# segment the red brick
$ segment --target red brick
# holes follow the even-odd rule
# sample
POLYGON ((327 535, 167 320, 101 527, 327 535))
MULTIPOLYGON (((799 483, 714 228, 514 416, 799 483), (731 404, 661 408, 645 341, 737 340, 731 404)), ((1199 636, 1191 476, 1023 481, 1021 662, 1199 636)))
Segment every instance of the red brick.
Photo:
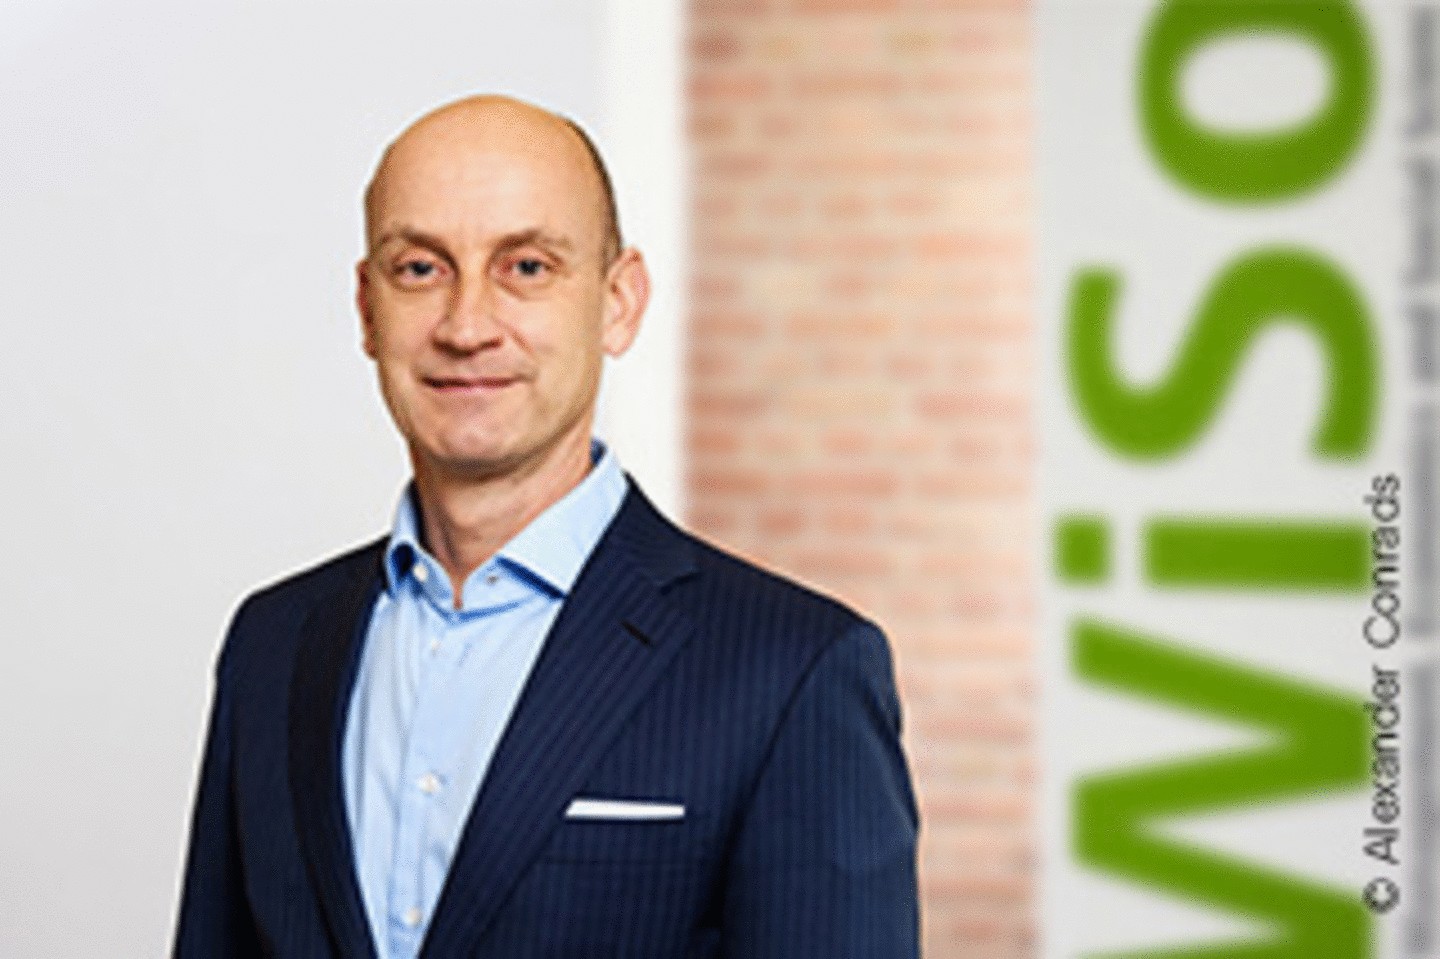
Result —
POLYGON ((794 8, 797 12, 810 14, 845 13, 863 13, 867 14, 898 10, 901 6, 901 0, 792 0, 794 8))
POLYGON ((804 436, 796 431, 778 430, 762 430, 753 434, 756 448, 768 463, 795 458, 806 448, 804 436))
POLYGON ((842 542, 852 542, 863 539, 869 539, 875 524, 870 509, 855 507, 828 509, 822 512, 819 518, 819 527, 825 532, 842 538, 842 542))
POLYGON ((726 344, 694 349, 688 355, 687 374, 698 381, 730 381, 744 369, 744 359, 732 345, 726 344))
POLYGON ((991 64, 926 69, 918 72, 911 81, 914 90, 929 95, 949 96, 980 93, 988 100, 998 95, 1024 95, 1030 88, 1029 66, 1025 63, 1000 60, 991 64))
POLYGON ((921 497, 948 500, 971 497, 1018 496, 1029 491, 1030 482, 1027 473, 1017 469, 1007 473, 999 473, 987 470, 956 472, 928 471, 916 474, 911 481, 911 489, 921 497))
POLYGON ((786 414, 800 421, 813 421, 820 422, 865 417, 877 421, 886 419, 897 404, 897 398, 891 390, 857 385, 827 383, 819 385, 790 385, 784 398, 783 408, 786 414))
POLYGON ((805 310, 792 313, 785 326, 785 332, 792 340, 799 341, 814 339, 830 340, 835 339, 887 339, 893 336, 898 327, 894 317, 884 312, 849 312, 838 308, 823 311, 805 310))
POLYGON ((773 148, 773 140, 794 137, 802 129, 802 122, 800 118, 788 113, 771 112, 760 115, 756 122, 757 127, 760 133, 767 141, 767 148, 773 148))
POLYGON ((1025 718, 988 711, 981 713, 968 713, 946 710, 931 714, 912 707, 911 722, 918 735, 926 735, 948 741, 962 740, 972 742, 987 742, 1003 744, 1023 745, 1032 737, 1032 724, 1025 718))
POLYGON ((765 393, 755 390, 734 389, 730 390, 710 389, 703 392, 692 390, 689 399, 688 410, 696 418, 711 417, 732 420, 738 417, 742 418, 755 416, 765 411, 770 406, 770 399, 765 393))
POLYGON ((690 511, 689 521, 698 533, 705 536, 727 537, 733 534, 738 525, 736 511, 732 509, 723 509, 712 507, 706 507, 690 511))
POLYGON ((805 46, 801 35, 792 31, 768 32, 760 37, 756 45, 758 59, 767 63, 790 63, 802 57, 805 46))
MULTIPOLYGON (((928 11, 933 10, 954 11, 964 14, 972 14, 982 11, 989 13, 1007 13, 1015 15, 1020 22, 1024 24, 1034 0, 909 0, 915 8, 928 11)), ((745 2, 745 0, 729 0, 729 2, 745 2)))
MULTIPOLYGON (((861 347, 833 345, 825 345, 817 348, 815 369, 824 376, 838 379, 851 378, 862 378, 875 371, 878 365, 874 352, 861 347)), ((858 337, 844 337, 845 342, 856 341, 858 337)))
POLYGON ((785 484, 786 489, 797 495, 808 497, 855 496, 871 499, 893 495, 901 486, 901 478, 894 469, 860 469, 848 470, 842 468, 822 471, 808 470, 797 470, 790 473, 785 484))
POLYGON ((696 214, 706 222, 712 224, 722 221, 727 222, 732 221, 740 208, 739 198, 733 193, 725 192, 716 192, 704 196, 696 197, 694 207, 696 214))
POLYGON ((845 458, 871 453, 876 447, 875 430, 846 426, 828 429, 821 438, 821 447, 827 454, 845 458))
POLYGON ((721 62, 735 59, 743 50, 738 34, 733 30, 718 28, 711 28, 696 32, 690 38, 688 46, 690 59, 695 62, 721 62))
POLYGON ((793 536, 804 530, 806 526, 805 514, 800 510, 791 508, 765 509, 756 513, 756 525, 759 532, 766 536, 793 536))
POLYGON ((703 153, 696 158, 695 175, 707 182, 753 181, 764 177, 774 166, 774 157, 764 149, 717 149, 703 153))
POLYGON ((941 208, 941 200, 939 195, 934 189, 918 188, 905 188, 894 192, 887 197, 885 203, 886 210, 889 214, 905 217, 926 217, 935 215, 941 208))
POLYGON ((702 273, 697 271, 690 278, 689 289, 693 303, 718 303, 732 301, 737 298, 741 285, 733 274, 702 273))
POLYGON ((1028 568, 1028 562, 1022 553, 998 553, 992 548, 977 548, 968 551, 952 548, 941 550, 922 549, 917 556, 916 569, 922 576, 951 578, 964 576, 976 581, 997 576, 1011 578, 1024 574, 1028 568))
POLYGON ((885 358, 884 369, 889 376, 908 381, 921 381, 931 376, 937 365, 933 354, 918 350, 907 349, 885 358))
POLYGON ((687 432, 685 439, 686 447, 691 453, 705 455, 732 456, 740 451, 743 445, 741 432, 732 428, 701 428, 692 426, 687 432))
POLYGON ((713 339, 750 339, 761 336, 767 328, 767 322, 761 314, 753 312, 716 310, 693 313, 690 322, 692 340, 696 343, 703 343, 713 339))
POLYGON ((1013 233, 962 231, 920 234, 914 241, 913 251, 917 256, 928 259, 951 258, 969 259, 999 257, 1012 260, 1029 255, 1029 238, 1013 233))
POLYGON ((781 0, 691 0, 690 6, 692 14, 697 18, 726 16, 731 17, 768 13, 781 8, 781 0))
MULTIPOLYGON (((1016 758, 1019 749, 1012 746, 998 746, 987 743, 965 743, 953 740, 944 740, 945 748, 926 750, 912 748, 910 760, 915 773, 928 788, 935 790, 956 789, 975 784, 1008 784, 1021 789, 1032 780, 1024 764, 1016 758)), ((915 708, 906 700, 907 729, 911 727, 908 718, 915 708)), ((917 736, 912 728, 911 737, 917 736)))
POLYGON ((815 550, 799 552, 794 555, 794 568, 800 575, 824 580, 858 576, 871 577, 882 576, 892 573, 896 566, 893 556, 883 549, 861 549, 840 550, 815 550))
POLYGON ((877 278, 863 270, 855 267, 851 267, 831 274, 825 282, 825 293, 843 302, 869 296, 878 286, 877 278))
POLYGON ((964 792, 944 793, 937 792, 928 795, 922 803, 922 814, 940 821, 972 821, 986 819, 1009 823, 1025 822, 1031 816, 1032 804, 1027 796, 1012 789, 991 789, 986 790, 977 789, 964 792))
POLYGON ((747 71, 743 72, 712 70, 691 72, 687 91, 692 101, 702 103, 720 101, 726 101, 743 103, 760 101, 770 96, 775 89, 776 85, 773 77, 761 71, 747 71))
POLYGON ((1029 396, 1017 393, 999 393, 991 391, 951 389, 925 391, 916 398, 915 409, 922 416, 945 419, 958 418, 976 418, 1016 420, 1029 414, 1030 407, 1029 396))
POLYGON ((757 367, 760 377, 767 382, 776 383, 787 383, 808 378, 808 364, 805 356, 798 351, 774 355, 761 355, 757 361, 757 367))
POLYGON ((756 201, 756 208, 761 215, 769 219, 794 217, 804 211, 805 201, 801 191, 793 189, 770 190, 759 195, 756 201))
MULTIPOLYGON (((941 436, 935 429, 899 429, 884 432, 880 441, 882 452, 888 455, 902 457, 908 463, 919 463, 925 461, 932 452, 940 447, 941 436)), ((934 513, 927 509, 924 520, 927 529, 934 522, 934 513)), ((915 532, 912 527, 908 532, 915 532)), ((901 532, 898 528, 895 532, 901 532)))
POLYGON ((728 470, 713 468, 696 472, 692 477, 692 482, 701 493, 725 496, 753 496, 764 492, 770 488, 772 481, 767 473, 757 470, 728 470))
POLYGON ((866 196, 856 190, 838 193, 823 197, 819 204, 819 211, 822 217, 829 221, 847 222, 865 218, 873 211, 874 203, 866 196))

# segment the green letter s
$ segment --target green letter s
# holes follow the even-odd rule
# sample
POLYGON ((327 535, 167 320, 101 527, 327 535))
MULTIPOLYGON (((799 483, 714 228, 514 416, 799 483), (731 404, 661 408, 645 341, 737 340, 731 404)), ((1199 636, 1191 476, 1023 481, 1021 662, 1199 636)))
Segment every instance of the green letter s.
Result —
POLYGON ((1101 440, 1120 454, 1138 458, 1161 458, 1178 454, 1203 434, 1251 342, 1267 327, 1293 319, 1316 335, 1328 360, 1327 402, 1314 443, 1316 455, 1334 458, 1355 458, 1368 447, 1378 404, 1378 356, 1368 315, 1358 292, 1335 266, 1314 254, 1299 249, 1275 248, 1253 251, 1232 262, 1206 294, 1197 321, 1183 343, 1171 370, 1153 387, 1126 386, 1115 369, 1112 346, 1114 309, 1121 282, 1115 271, 1100 269, 1082 271, 1072 286, 1066 347, 1073 392, 1083 416, 1101 440))

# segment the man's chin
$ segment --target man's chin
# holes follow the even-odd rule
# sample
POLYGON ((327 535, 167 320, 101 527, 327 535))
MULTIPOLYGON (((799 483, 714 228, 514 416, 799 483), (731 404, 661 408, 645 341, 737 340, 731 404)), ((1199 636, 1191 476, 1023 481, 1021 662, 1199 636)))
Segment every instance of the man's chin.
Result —
MULTIPOLYGON (((462 481, 469 480, 483 481, 509 475, 519 477, 549 468, 565 469, 561 462, 566 456, 569 447, 552 436, 539 437, 523 429, 500 434, 473 432, 436 438, 435 442, 424 444, 410 443, 411 460, 416 472, 462 481)), ((588 431, 582 448, 588 454, 588 431)))
POLYGON ((514 442, 503 443, 497 442, 492 444, 458 444, 439 450, 434 450, 422 457, 416 457, 412 450, 412 462, 418 472, 423 470, 437 477, 444 477, 453 481, 485 481, 507 476, 518 478, 560 467, 563 472, 563 466, 557 461, 558 447, 548 444, 533 445, 514 442))
POLYGON ((473 479, 478 480, 491 479, 514 471, 524 458, 502 447, 481 449, 450 450, 438 455, 428 457, 428 466, 435 472, 459 479, 473 479))

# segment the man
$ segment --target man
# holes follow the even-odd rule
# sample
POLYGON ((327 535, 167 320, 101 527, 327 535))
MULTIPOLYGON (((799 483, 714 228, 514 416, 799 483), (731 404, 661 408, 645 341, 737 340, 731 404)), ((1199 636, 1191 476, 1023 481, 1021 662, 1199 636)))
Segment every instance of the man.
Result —
POLYGON ((584 133, 548 112, 504 97, 475 97, 443 107, 410 127, 387 150, 366 195, 367 251, 357 270, 364 347, 411 458, 413 473, 389 536, 251 595, 238 610, 221 653, 174 950, 185 959, 236 957, 625 957, 907 957, 916 955, 915 806, 898 739, 899 711, 882 633, 842 606, 718 551, 674 527, 655 510, 591 433, 603 357, 624 353, 636 334, 650 288, 641 254, 621 243, 607 175, 584 133))

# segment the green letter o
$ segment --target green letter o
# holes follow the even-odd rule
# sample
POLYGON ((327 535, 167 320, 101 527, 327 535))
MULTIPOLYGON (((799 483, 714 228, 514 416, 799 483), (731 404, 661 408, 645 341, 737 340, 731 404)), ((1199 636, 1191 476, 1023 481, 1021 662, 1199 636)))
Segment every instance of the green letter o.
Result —
POLYGON ((1373 63, 1365 29, 1350 0, 1317 3, 1300 0, 1166 0, 1153 20, 1144 43, 1140 71, 1140 108, 1145 135, 1163 167, 1191 190, 1216 200, 1246 202, 1286 199, 1316 188, 1341 168, 1358 148, 1372 107, 1373 63), (1178 87, 1186 61, 1197 48, 1228 33, 1286 32, 1308 41, 1328 58, 1331 80, 1329 100, 1306 122, 1271 133, 1221 133, 1196 125, 1185 112, 1178 87))

